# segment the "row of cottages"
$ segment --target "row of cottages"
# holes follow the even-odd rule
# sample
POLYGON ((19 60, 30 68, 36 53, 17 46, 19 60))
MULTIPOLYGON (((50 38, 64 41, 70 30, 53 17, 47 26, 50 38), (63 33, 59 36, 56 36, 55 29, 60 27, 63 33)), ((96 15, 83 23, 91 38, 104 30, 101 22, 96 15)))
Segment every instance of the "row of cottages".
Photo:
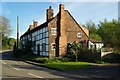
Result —
MULTIPOLYGON (((88 46, 88 44, 89 30, 84 27, 83 27, 77 23, 75 19, 73 17, 69 12, 69 11, 64 9, 64 4, 60 4, 59 6, 59 10, 58 14, 54 17, 53 8, 52 10, 51 5, 48 10, 47 8, 46 18, 47 18, 45 23, 44 23, 40 25, 37 24, 39 23, 35 21, 34 20, 33 25, 29 25, 29 29, 20 37, 21 43, 21 44, 25 44, 27 40, 29 40, 33 42, 34 42, 34 47, 33 45, 32 49, 35 55, 36 54, 37 54, 41 56, 56 57, 61 57, 65 55, 67 51, 67 43, 70 43, 76 41, 81 42, 85 45, 88 46)), ((24 48, 22 45, 21 48, 24 48)))

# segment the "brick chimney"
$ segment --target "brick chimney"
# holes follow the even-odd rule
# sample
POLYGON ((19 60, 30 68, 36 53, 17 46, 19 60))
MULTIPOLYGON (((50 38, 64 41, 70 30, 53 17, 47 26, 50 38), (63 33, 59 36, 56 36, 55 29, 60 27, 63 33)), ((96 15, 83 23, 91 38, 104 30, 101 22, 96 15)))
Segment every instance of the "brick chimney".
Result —
POLYGON ((67 51, 67 34, 66 36, 67 32, 66 34, 65 20, 65 14, 64 16, 65 13, 64 8, 64 4, 60 4, 59 7, 60 23, 60 32, 59 45, 59 56, 61 56, 61 57, 65 55, 67 51))
POLYGON ((53 8, 52 10, 50 5, 48 10, 47 8, 46 17, 48 18, 46 19, 47 23, 51 18, 52 20, 54 13, 53 12, 53 8))
POLYGON ((29 29, 32 30, 33 29, 33 25, 29 25, 29 29))
POLYGON ((59 7, 59 11, 62 12, 64 11, 64 4, 60 4, 59 7))
POLYGON ((36 20, 35 22, 34 20, 33 25, 34 28, 38 26, 38 22, 36 20))
POLYGON ((64 26, 64 4, 60 4, 59 7, 60 19, 60 26, 61 30, 60 31, 60 35, 64 35, 64 33, 63 32, 65 27, 64 26))

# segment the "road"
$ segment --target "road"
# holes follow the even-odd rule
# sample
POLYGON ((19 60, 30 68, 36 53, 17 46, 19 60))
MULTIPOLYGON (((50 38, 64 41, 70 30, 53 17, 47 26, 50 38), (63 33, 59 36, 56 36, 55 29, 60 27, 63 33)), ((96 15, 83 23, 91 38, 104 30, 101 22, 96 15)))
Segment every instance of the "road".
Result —
MULTIPOLYGON (((67 80, 71 80, 83 78, 83 79, 86 78, 90 78, 86 76, 79 76, 68 73, 67 73, 60 71, 48 69, 49 68, 40 67, 30 64, 26 63, 22 61, 20 61, 14 58, 13 55, 12 51, 6 51, 1 53, 0 54, 1 56, 2 54, 2 61, 1 59, 2 67, 2 80, 8 80, 6 79, 14 80, 12 79, 17 80, 41 80, 39 79, 45 80, 49 80, 50 78, 50 80, 54 79, 55 80, 55 79, 60 80, 58 79, 62 80, 61 79, 67 80)), ((93 80, 92 78, 91 80, 93 80)))

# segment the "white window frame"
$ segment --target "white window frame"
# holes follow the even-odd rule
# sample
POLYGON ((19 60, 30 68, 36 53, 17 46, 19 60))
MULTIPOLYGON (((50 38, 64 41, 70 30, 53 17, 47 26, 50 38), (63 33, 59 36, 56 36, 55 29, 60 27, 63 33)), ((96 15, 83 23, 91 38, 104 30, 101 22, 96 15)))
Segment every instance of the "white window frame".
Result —
POLYGON ((47 37, 46 40, 46 44, 49 44, 48 39, 47 37))
POLYGON ((46 33, 46 37, 48 37, 48 30, 46 33))
POLYGON ((46 51, 49 51, 49 45, 46 45, 46 51))
POLYGON ((56 35, 56 28, 51 28, 51 35, 56 35), (53 32, 53 30, 54 30, 54 31, 53 32))
POLYGON ((77 37, 80 38, 82 37, 82 33, 80 31, 78 34, 77 32, 77 37))
POLYGON ((56 45, 55 44, 55 49, 53 45, 56 43, 51 43, 51 50, 55 50, 56 49, 56 45))

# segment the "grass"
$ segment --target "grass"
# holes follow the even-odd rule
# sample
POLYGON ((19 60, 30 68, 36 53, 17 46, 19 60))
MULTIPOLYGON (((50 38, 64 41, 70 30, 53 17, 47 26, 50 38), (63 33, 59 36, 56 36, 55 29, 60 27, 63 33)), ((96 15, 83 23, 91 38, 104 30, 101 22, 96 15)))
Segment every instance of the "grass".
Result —
POLYGON ((88 69, 94 66, 87 62, 52 62, 54 63, 41 64, 44 66, 57 69, 65 71, 73 70, 84 69, 88 69))

